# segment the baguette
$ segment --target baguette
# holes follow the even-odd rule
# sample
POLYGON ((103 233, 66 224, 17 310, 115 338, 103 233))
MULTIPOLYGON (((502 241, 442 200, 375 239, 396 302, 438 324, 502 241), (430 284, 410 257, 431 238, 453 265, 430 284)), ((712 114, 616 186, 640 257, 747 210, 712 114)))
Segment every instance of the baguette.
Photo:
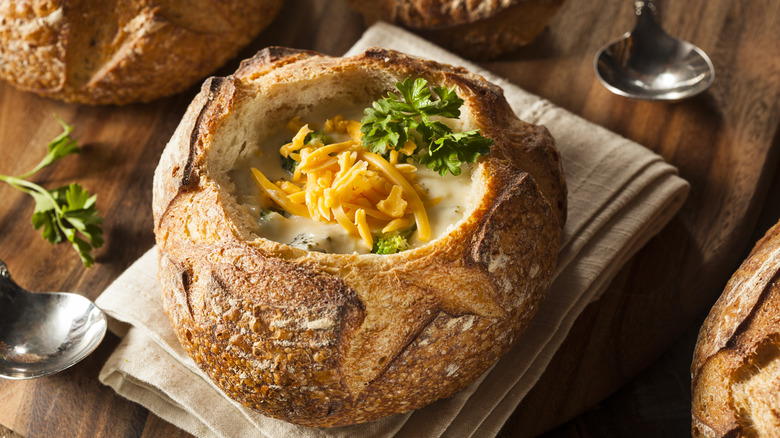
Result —
POLYGON ((692 363, 692 431, 694 436, 718 437, 723 436, 780 436, 780 330, 780 221, 757 243, 748 257, 731 278, 700 329, 692 363))
MULTIPOLYGON (((462 69, 376 48, 354 57, 336 58, 294 49, 268 48, 243 63, 234 76, 208 79, 188 110, 164 152, 155 173, 153 207, 163 305, 185 350, 227 396, 273 417, 308 426, 335 426, 360 423, 415 409, 454 394, 476 378, 512 347, 529 325, 551 283, 562 228, 566 218, 566 189, 560 158, 548 130, 517 119, 499 88, 462 69), (490 153, 472 166, 466 210, 443 234, 406 251, 386 255, 311 251, 257 234, 257 220, 238 196, 235 169, 241 159, 254 156, 271 131, 294 117, 344 102, 365 108, 407 77, 424 78, 432 85, 454 87, 464 101, 460 122, 494 140, 490 153)), ((279 160, 262 153, 262 160, 279 160)))
POLYGON ((235 0, 222 1, 202 0, 193 3, 174 0, 129 0, 107 1, 65 0, 11 0, 0 2, 0 77, 18 88, 47 97, 71 102, 98 105, 144 102, 180 92, 200 81, 232 57, 274 19, 282 4, 282 0, 265 0, 246 2, 235 0))

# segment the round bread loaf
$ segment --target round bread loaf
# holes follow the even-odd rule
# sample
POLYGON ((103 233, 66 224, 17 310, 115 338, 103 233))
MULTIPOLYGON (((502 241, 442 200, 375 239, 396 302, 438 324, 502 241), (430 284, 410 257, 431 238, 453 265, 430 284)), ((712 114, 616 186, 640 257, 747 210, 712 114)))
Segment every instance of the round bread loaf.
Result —
POLYGON ((347 0, 351 9, 363 15, 366 24, 371 24, 377 21, 385 21, 407 28, 436 43, 471 59, 491 59, 531 43, 545 28, 549 20, 563 4, 564 0, 467 0, 463 1, 449 0, 381 0, 370 2, 359 0, 347 0))
POLYGON ((274 19, 282 4, 282 0, 236 1, 127 0, 113 1, 60 0, 11 0, 0 2, 0 77, 21 89, 59 100, 88 104, 122 104, 148 101, 180 92, 199 81, 234 56, 274 19))
POLYGON ((419 408, 456 392, 479 376, 512 347, 528 326, 551 282, 566 211, 566 189, 559 155, 546 128, 519 121, 498 88, 466 70, 382 49, 371 49, 355 57, 339 58, 293 49, 270 48, 245 61, 233 76, 209 79, 192 103, 164 152, 155 174, 153 207, 163 305, 185 350, 228 396, 267 415, 308 426, 333 426, 360 423, 419 408), (432 86, 452 87, 464 101, 459 119, 465 128, 476 128, 494 141, 487 156, 480 157, 471 171, 470 193, 459 194, 468 201, 461 219, 451 225, 443 235, 406 251, 385 255, 309 251, 257 235, 257 221, 241 202, 233 176, 239 161, 254 154, 271 132, 292 118, 346 103, 364 108, 391 91, 405 78, 423 78, 432 86))
POLYGON ((692 364, 692 430, 694 436, 718 437, 727 436, 780 436, 780 221, 766 233, 728 282, 725 289, 707 317, 699 333, 692 364))

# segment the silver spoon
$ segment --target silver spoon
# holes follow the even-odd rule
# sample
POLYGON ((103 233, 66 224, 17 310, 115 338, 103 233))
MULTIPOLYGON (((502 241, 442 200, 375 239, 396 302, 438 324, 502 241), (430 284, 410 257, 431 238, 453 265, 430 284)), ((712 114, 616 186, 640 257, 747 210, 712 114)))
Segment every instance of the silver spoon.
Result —
POLYGON ((608 90, 619 95, 638 99, 655 100, 678 100, 695 95, 707 89, 714 79, 714 68, 708 56, 699 48, 689 43, 672 37, 665 32, 656 20, 656 7, 653 0, 635 1, 637 20, 635 29, 600 49, 595 58, 594 64, 596 75, 608 90))
POLYGON ((0 260, 0 377, 12 379, 29 379, 49 375, 63 370, 75 364, 90 354, 101 342, 106 332, 107 321, 103 312, 88 299, 80 295, 68 293, 31 293, 20 287, 13 281, 5 263, 0 260))

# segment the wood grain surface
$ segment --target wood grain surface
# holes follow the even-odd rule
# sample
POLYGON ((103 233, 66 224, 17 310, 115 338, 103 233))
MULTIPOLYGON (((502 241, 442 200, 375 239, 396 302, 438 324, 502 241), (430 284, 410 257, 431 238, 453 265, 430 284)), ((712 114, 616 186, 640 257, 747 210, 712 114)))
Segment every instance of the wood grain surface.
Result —
MULTIPOLYGON (((692 184, 690 197, 680 214, 621 271, 601 300, 589 305, 538 384, 506 424, 501 436, 534 436, 550 430, 549 436, 624 436, 625 430, 639 436, 660 436, 650 428, 631 429, 635 425, 674 420, 676 431, 688 422, 685 393, 690 377, 678 371, 690 360, 692 334, 753 242, 761 207, 780 204, 778 190, 768 191, 779 160, 780 84, 780 3, 775 0, 694 0, 662 3, 662 24, 669 33, 695 43, 710 55, 717 71, 714 84, 704 95, 677 103, 635 101, 609 94, 592 74, 595 50, 634 26, 632 2, 599 0, 586 2, 569 0, 554 18, 547 30, 531 45, 482 66, 568 110, 660 153, 692 184), (671 399, 656 391, 665 385, 684 389, 671 399), (639 380, 629 381, 655 363, 639 380), (642 403, 625 403, 626 397, 642 403)), ((47 244, 28 222, 33 208, 30 198, 0 184, 0 258, 7 262, 17 282, 33 291, 54 290, 77 291, 93 299, 153 243, 151 205, 151 177, 161 152, 197 88, 148 104, 97 108, 66 104, 41 98, 0 83, 0 174, 19 174, 31 168, 44 155, 46 143, 60 131, 53 113, 76 125, 74 134, 85 148, 81 155, 67 158, 37 175, 34 180, 50 188, 75 181, 98 196, 98 208, 105 219, 106 245, 96 252, 96 266, 85 270, 69 246, 47 244)), ((179 437, 188 435, 98 383, 99 369, 119 340, 110 334, 96 352, 85 361, 58 375, 30 381, 0 381, 0 424, 25 437, 179 437)), ((240 60, 269 45, 280 45, 342 55, 365 30, 362 21, 339 0, 298 0, 287 3, 273 25, 217 74, 229 74, 240 60)), ((764 217, 776 223, 778 211, 767 208, 764 217)))

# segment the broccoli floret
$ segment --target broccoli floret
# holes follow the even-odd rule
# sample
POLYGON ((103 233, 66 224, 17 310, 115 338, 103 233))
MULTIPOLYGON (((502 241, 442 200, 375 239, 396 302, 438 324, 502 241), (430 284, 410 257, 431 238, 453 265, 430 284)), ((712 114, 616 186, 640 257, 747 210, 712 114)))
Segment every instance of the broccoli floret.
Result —
POLYGON ((276 208, 270 207, 272 208, 268 208, 261 210, 259 217, 262 219, 273 213, 275 213, 279 215, 287 218, 290 217, 290 213, 286 211, 283 209, 276 208))
POLYGON ((331 143, 330 137, 322 131, 316 130, 308 133, 304 139, 304 144, 309 144, 318 142, 324 145, 331 143))
MULTIPOLYGON (((320 143, 320 145, 324 145, 330 143, 331 139, 322 131, 313 131, 306 135, 304 139, 304 144, 320 143)), ((290 173, 290 174, 294 174, 296 168, 299 163, 296 160, 289 156, 285 157, 286 156, 280 154, 281 165, 283 169, 290 173)))
POLYGON ((288 245, 294 247, 303 249, 308 251, 312 251, 326 253, 328 252, 315 240, 313 235, 304 233, 295 236, 293 240, 288 245))
POLYGON ((296 168, 298 164, 298 162, 291 157, 284 157, 286 156, 280 154, 282 168, 291 174, 294 174, 296 168))
POLYGON ((374 236, 374 244, 372 249, 372 253, 381 254, 392 254, 404 251, 409 248, 409 238, 416 228, 414 225, 413 227, 403 230, 374 236))

